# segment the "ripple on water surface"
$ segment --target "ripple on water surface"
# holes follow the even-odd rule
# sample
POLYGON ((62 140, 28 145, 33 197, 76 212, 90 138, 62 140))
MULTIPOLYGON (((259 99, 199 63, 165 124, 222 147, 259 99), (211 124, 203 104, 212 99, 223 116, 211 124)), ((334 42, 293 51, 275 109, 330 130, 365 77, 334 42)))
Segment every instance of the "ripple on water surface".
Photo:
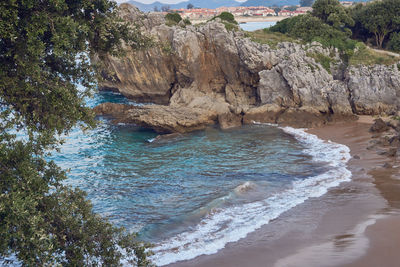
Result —
MULTIPOLYGON (((329 188, 349 178, 345 165, 348 153, 346 147, 332 143, 326 143, 313 136, 291 128, 281 129, 266 125, 255 125, 227 131, 221 131, 213 128, 185 135, 181 138, 160 143, 146 141, 157 136, 154 132, 131 126, 114 126, 104 120, 100 127, 84 134, 78 130, 73 132, 59 154, 53 158, 63 167, 71 169, 67 183, 79 187, 87 192, 94 205, 95 211, 107 217, 113 222, 139 232, 142 239, 156 243, 154 260, 158 264, 166 264, 177 260, 188 259, 204 253, 214 253, 228 242, 235 241, 291 208, 303 202, 310 197, 320 196, 329 188)), ((123 98, 115 100, 118 95, 104 94, 97 96, 91 105, 111 100, 119 103, 123 98)))

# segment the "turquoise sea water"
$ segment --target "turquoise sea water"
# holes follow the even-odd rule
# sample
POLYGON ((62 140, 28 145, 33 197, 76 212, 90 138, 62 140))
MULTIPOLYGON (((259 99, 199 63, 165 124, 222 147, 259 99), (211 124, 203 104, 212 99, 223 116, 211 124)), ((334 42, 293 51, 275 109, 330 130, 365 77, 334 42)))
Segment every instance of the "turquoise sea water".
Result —
MULTIPOLYGON (((161 265, 179 260, 192 258, 203 253, 214 253, 223 247, 226 243, 238 240, 283 212, 303 202, 308 198, 321 195, 329 188, 349 178, 344 166, 343 156, 346 151, 344 147, 326 143, 301 131, 290 128, 283 129, 267 125, 255 125, 224 131, 214 128, 188 134, 174 139, 148 142, 158 135, 152 131, 143 129, 130 125, 113 125, 105 118, 99 118, 102 122, 98 128, 84 133, 77 129, 68 137, 59 154, 54 155, 53 159, 62 167, 70 170, 67 183, 85 190, 93 203, 95 211, 108 218, 114 223, 130 230, 138 232, 140 239, 156 243, 154 261, 161 265)), ((112 93, 101 93, 88 103, 91 107, 103 102, 132 103, 120 95, 112 93)))

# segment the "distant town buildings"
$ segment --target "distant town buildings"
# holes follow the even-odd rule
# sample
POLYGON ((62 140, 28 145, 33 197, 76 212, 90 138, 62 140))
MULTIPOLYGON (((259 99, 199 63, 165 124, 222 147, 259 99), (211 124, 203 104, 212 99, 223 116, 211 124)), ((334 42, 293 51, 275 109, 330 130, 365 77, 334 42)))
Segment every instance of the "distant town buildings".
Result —
POLYGON ((355 2, 349 1, 340 1, 340 4, 345 7, 351 7, 354 3, 355 2))
POLYGON ((255 7, 249 7, 239 6, 237 7, 222 7, 214 9, 201 8, 187 9, 174 9, 170 11, 179 13, 183 18, 196 19, 208 19, 217 16, 223 12, 228 12, 232 13, 236 17, 256 17, 279 16, 285 16, 289 17, 307 13, 313 9, 309 7, 300 7, 293 11, 286 10, 282 10, 277 13, 272 9, 268 7, 261 6, 255 7))

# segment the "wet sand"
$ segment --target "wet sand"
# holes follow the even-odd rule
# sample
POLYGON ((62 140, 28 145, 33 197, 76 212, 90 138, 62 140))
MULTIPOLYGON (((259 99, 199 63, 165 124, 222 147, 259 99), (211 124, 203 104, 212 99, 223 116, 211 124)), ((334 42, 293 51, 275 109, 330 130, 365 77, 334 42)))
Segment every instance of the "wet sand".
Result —
POLYGON ((309 132, 317 135, 321 138, 344 144, 350 147, 353 158, 349 161, 348 167, 353 175, 352 180, 332 189, 326 194, 320 198, 313 198, 294 208, 284 213, 280 217, 235 243, 230 243, 216 254, 200 256, 192 260, 175 263, 169 266, 244 266, 248 267, 257 266, 320 266, 399 266, 400 255, 397 251, 400 246, 400 186, 399 166, 400 162, 396 162, 367 149, 371 136, 368 130, 372 121, 372 117, 362 117, 359 122, 343 123, 309 130, 309 132), (383 168, 384 164, 389 162, 395 168, 383 168))

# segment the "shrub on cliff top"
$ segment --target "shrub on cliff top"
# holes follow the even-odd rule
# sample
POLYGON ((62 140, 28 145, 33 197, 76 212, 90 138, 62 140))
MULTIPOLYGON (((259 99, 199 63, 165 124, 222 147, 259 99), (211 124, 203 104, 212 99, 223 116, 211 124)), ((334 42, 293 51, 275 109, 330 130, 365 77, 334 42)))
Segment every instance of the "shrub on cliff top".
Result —
POLYGON ((289 34, 293 28, 296 23, 298 23, 301 18, 301 16, 294 16, 296 17, 289 18, 279 21, 273 26, 268 29, 272 32, 279 32, 285 34, 289 34))
POLYGON ((212 18, 210 21, 214 20, 217 18, 219 18, 223 24, 224 24, 227 31, 235 31, 239 30, 238 23, 234 18, 234 17, 231 13, 227 12, 222 12, 221 14, 217 16, 212 18))
POLYGON ((233 15, 234 14, 232 14, 228 12, 222 12, 220 15, 216 16, 209 20, 210 21, 214 20, 218 18, 221 19, 222 22, 225 22, 237 25, 238 23, 235 19, 233 15))
POLYGON ((327 47, 333 47, 337 48, 345 54, 351 54, 354 49, 357 42, 350 39, 349 37, 351 33, 347 30, 341 30, 323 22, 321 19, 310 14, 306 14, 283 20, 278 23, 269 29, 273 32, 278 32, 292 36, 292 37, 301 39, 306 42, 311 42, 316 41, 327 47))
POLYGON ((165 18, 167 21, 168 22, 175 23, 173 24, 178 24, 182 19, 183 18, 179 15, 181 14, 175 13, 169 13, 167 14, 166 14, 165 18))
POLYGON ((238 24, 238 23, 235 19, 233 15, 234 14, 232 14, 228 12, 223 12, 219 15, 215 17, 217 18, 220 18, 221 20, 226 21, 233 24, 238 24))

